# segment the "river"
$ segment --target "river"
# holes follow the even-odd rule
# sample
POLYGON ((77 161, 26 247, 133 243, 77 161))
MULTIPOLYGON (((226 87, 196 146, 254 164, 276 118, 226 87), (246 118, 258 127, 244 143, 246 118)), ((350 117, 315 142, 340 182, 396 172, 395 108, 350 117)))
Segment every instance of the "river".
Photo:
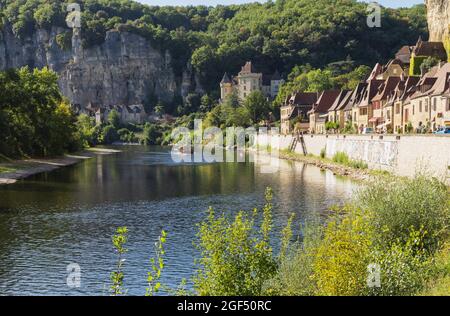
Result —
POLYGON ((356 186, 350 180, 336 177, 330 172, 296 162, 280 161, 280 171, 273 174, 261 173, 257 163, 174 163, 167 148, 130 146, 118 148, 124 152, 108 155, 101 155, 72 166, 37 175, 12 185, 0 186, 0 295, 108 295, 109 277, 115 263, 115 254, 112 248, 111 237, 118 226, 127 226, 129 230, 128 252, 125 256, 124 284, 128 295, 145 295, 147 272, 150 268, 149 258, 153 256, 153 246, 162 228, 168 232, 166 264, 162 283, 175 288, 185 277, 191 287, 190 280, 195 271, 194 259, 199 255, 193 244, 197 230, 196 224, 205 218, 209 206, 225 211, 248 210, 263 204, 264 189, 269 186, 274 189, 274 232, 279 231, 285 224, 291 213, 296 213, 297 222, 316 216, 333 204, 341 203, 350 197, 356 186), (81 286, 74 288, 66 286, 67 266, 75 262, 81 269, 81 286))

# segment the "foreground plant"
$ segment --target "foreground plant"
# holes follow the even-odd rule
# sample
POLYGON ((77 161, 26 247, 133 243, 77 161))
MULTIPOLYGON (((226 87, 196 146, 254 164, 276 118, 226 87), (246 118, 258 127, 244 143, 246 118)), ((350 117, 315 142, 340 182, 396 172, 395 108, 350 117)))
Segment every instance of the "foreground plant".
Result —
POLYGON ((213 209, 210 209, 208 219, 199 225, 199 242, 197 246, 201 252, 201 258, 197 261, 200 267, 194 279, 194 288, 199 295, 227 296, 238 295, 246 295, 253 296, 262 294, 263 282, 275 274, 277 267, 277 262, 270 245, 270 233, 272 229, 272 189, 267 189, 265 194, 266 202, 262 214, 255 208, 250 215, 241 211, 231 220, 223 213, 217 216, 213 209), (259 219, 262 224, 257 225, 259 219))
POLYGON ((167 233, 163 230, 162 230, 157 242, 155 244, 155 258, 150 258, 151 266, 151 271, 148 272, 147 283, 148 281, 148 286, 146 290, 146 296, 152 296, 157 293, 158 293, 161 287, 160 279, 162 274, 162 272, 165 266, 164 257, 165 253, 164 244, 166 243, 166 239, 167 233))
POLYGON ((124 247, 128 239, 128 231, 127 227, 119 227, 116 232, 112 239, 113 246, 118 255, 116 266, 116 270, 112 272, 110 278, 112 283, 111 290, 113 296, 123 295, 125 292, 123 288, 123 282, 124 276, 123 271, 123 267, 125 260, 122 256, 129 250, 124 247))

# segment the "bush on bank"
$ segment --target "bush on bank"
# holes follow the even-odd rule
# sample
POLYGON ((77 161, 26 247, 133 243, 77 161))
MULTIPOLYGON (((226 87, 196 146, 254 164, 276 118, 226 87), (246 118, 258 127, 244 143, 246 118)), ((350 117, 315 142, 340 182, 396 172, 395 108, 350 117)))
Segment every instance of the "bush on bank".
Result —
POLYGON ((227 296, 256 295, 336 295, 340 296, 357 295, 411 295, 428 294, 449 295, 450 259, 448 252, 450 205, 448 188, 436 179, 418 175, 412 179, 384 177, 357 192, 355 199, 345 206, 333 208, 332 213, 324 223, 308 223, 301 228, 302 239, 292 240, 292 217, 281 234, 280 252, 276 255, 271 246, 277 243, 273 240, 272 223, 272 193, 269 188, 266 193, 266 204, 262 211, 240 212, 233 218, 222 213, 218 215, 212 210, 206 220, 199 224, 199 233, 195 244, 202 254, 197 261, 198 270, 193 278, 195 294, 227 296))

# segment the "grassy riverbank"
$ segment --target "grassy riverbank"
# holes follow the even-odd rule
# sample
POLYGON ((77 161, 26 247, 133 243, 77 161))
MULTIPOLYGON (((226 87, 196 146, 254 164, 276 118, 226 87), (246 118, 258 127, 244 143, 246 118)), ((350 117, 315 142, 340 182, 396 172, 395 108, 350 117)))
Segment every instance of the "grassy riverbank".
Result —
POLYGON ((280 158, 289 160, 302 162, 308 164, 314 165, 322 169, 332 171, 335 175, 348 176, 354 180, 363 181, 367 180, 379 175, 385 175, 390 174, 386 171, 376 170, 369 169, 367 164, 363 162, 351 160, 345 153, 337 153, 334 157, 328 158, 323 154, 322 157, 315 156, 310 154, 305 156, 306 155, 299 154, 289 150, 280 150, 280 158))

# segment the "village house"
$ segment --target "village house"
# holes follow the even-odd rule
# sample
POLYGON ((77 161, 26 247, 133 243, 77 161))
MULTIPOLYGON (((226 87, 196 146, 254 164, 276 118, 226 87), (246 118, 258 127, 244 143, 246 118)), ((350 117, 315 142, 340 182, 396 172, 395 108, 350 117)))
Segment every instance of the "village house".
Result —
POLYGON ((448 57, 443 42, 435 42, 423 41, 420 36, 416 44, 413 48, 411 54, 410 70, 409 75, 424 75, 420 72, 422 71, 421 66, 422 63, 426 58, 431 57, 443 62, 447 62, 448 57))
POLYGON ((367 81, 367 84, 362 94, 360 101, 352 110, 353 117, 355 118, 354 122, 361 133, 367 127, 374 128, 377 120, 373 119, 373 112, 372 101, 375 96, 378 92, 379 87, 384 83, 384 80, 371 79, 367 81))
MULTIPOLYGON (((386 65, 376 64, 367 80, 359 83, 353 91, 326 91, 321 94, 308 113, 309 119, 309 132, 314 133, 325 133, 325 126, 327 122, 335 122, 341 129, 351 124, 360 134, 368 127, 374 132, 404 133, 412 131, 419 132, 431 132, 450 124, 450 67, 448 63, 444 64, 447 59, 447 55, 442 42, 425 42, 420 37, 415 46, 403 46, 386 65), (421 65, 429 56, 441 61, 441 64, 424 73, 425 68, 421 65)), ((292 119, 295 112, 295 108, 292 103, 290 96, 281 109, 282 133, 290 133, 292 129, 292 119)))
POLYGON ((120 122, 124 124, 128 123, 132 123, 141 124, 148 120, 149 117, 146 112, 142 104, 136 104, 134 105, 118 105, 114 106, 100 107, 96 108, 95 113, 95 120, 97 125, 107 122, 109 114, 114 110, 119 114, 120 122))
POLYGON ((349 90, 341 90, 341 91, 338 96, 335 100, 333 104, 328 111, 328 121, 331 122, 337 123, 337 124, 339 128, 343 128, 345 124, 345 119, 344 110, 347 105, 350 101, 353 91, 349 90))
POLYGON ((411 76, 409 77, 401 77, 401 79, 392 93, 384 107, 384 121, 391 120, 392 132, 396 134, 404 133, 403 114, 404 110, 403 108, 405 103, 410 103, 409 98, 414 92, 417 84, 420 78, 411 76))
POLYGON ((343 110, 344 114, 345 122, 347 125, 350 121, 352 125, 357 131, 358 127, 357 123, 358 117, 357 118, 358 111, 353 111, 361 101, 368 84, 365 82, 360 82, 357 86, 353 91, 348 103, 343 110))
POLYGON ((220 83, 221 97, 221 101, 225 100, 227 96, 231 95, 232 93, 236 93, 240 100, 245 100, 253 91, 261 91, 268 99, 274 99, 278 94, 280 87, 284 82, 284 81, 277 70, 272 76, 263 75, 262 73, 256 72, 251 62, 249 60, 241 69, 237 77, 231 78, 225 73, 220 83))
POLYGON ((388 77, 379 88, 377 93, 372 100, 373 114, 372 118, 368 121, 372 123, 376 130, 380 132, 392 129, 392 111, 389 106, 385 108, 385 106, 388 102, 389 98, 393 93, 398 84, 401 80, 401 77, 388 77))
POLYGON ((404 111, 405 125, 411 125, 414 131, 420 133, 424 133, 431 130, 431 115, 430 111, 431 97, 430 99, 431 90, 437 79, 436 74, 437 76, 438 67, 433 67, 430 71, 425 74, 419 81, 416 86, 416 90, 410 97, 410 102, 404 106, 404 111))
POLYGON ((431 89, 430 99, 431 105, 432 128, 434 131, 441 127, 445 126, 450 125, 450 63, 447 63, 438 70, 437 79, 435 83, 431 89))
POLYGON ((326 133, 326 129, 325 125, 328 120, 328 111, 335 101, 341 92, 342 91, 336 90, 327 90, 322 92, 315 104, 314 102, 313 108, 308 112, 310 124, 310 128, 309 129, 310 133, 324 134, 326 133))
POLYGON ((409 62, 408 65, 405 70, 405 66, 401 60, 396 58, 389 61, 385 66, 381 66, 380 72, 381 73, 377 75, 375 79, 380 80, 386 80, 390 77, 399 77, 403 75, 406 76, 408 75, 409 67, 409 62))
POLYGON ((285 135, 298 131, 301 132, 305 132, 309 130, 309 122, 308 113, 312 108, 314 104, 318 98, 318 94, 314 93, 296 92, 292 96, 288 96, 283 106, 282 105, 280 110, 281 126, 281 133, 285 135))

